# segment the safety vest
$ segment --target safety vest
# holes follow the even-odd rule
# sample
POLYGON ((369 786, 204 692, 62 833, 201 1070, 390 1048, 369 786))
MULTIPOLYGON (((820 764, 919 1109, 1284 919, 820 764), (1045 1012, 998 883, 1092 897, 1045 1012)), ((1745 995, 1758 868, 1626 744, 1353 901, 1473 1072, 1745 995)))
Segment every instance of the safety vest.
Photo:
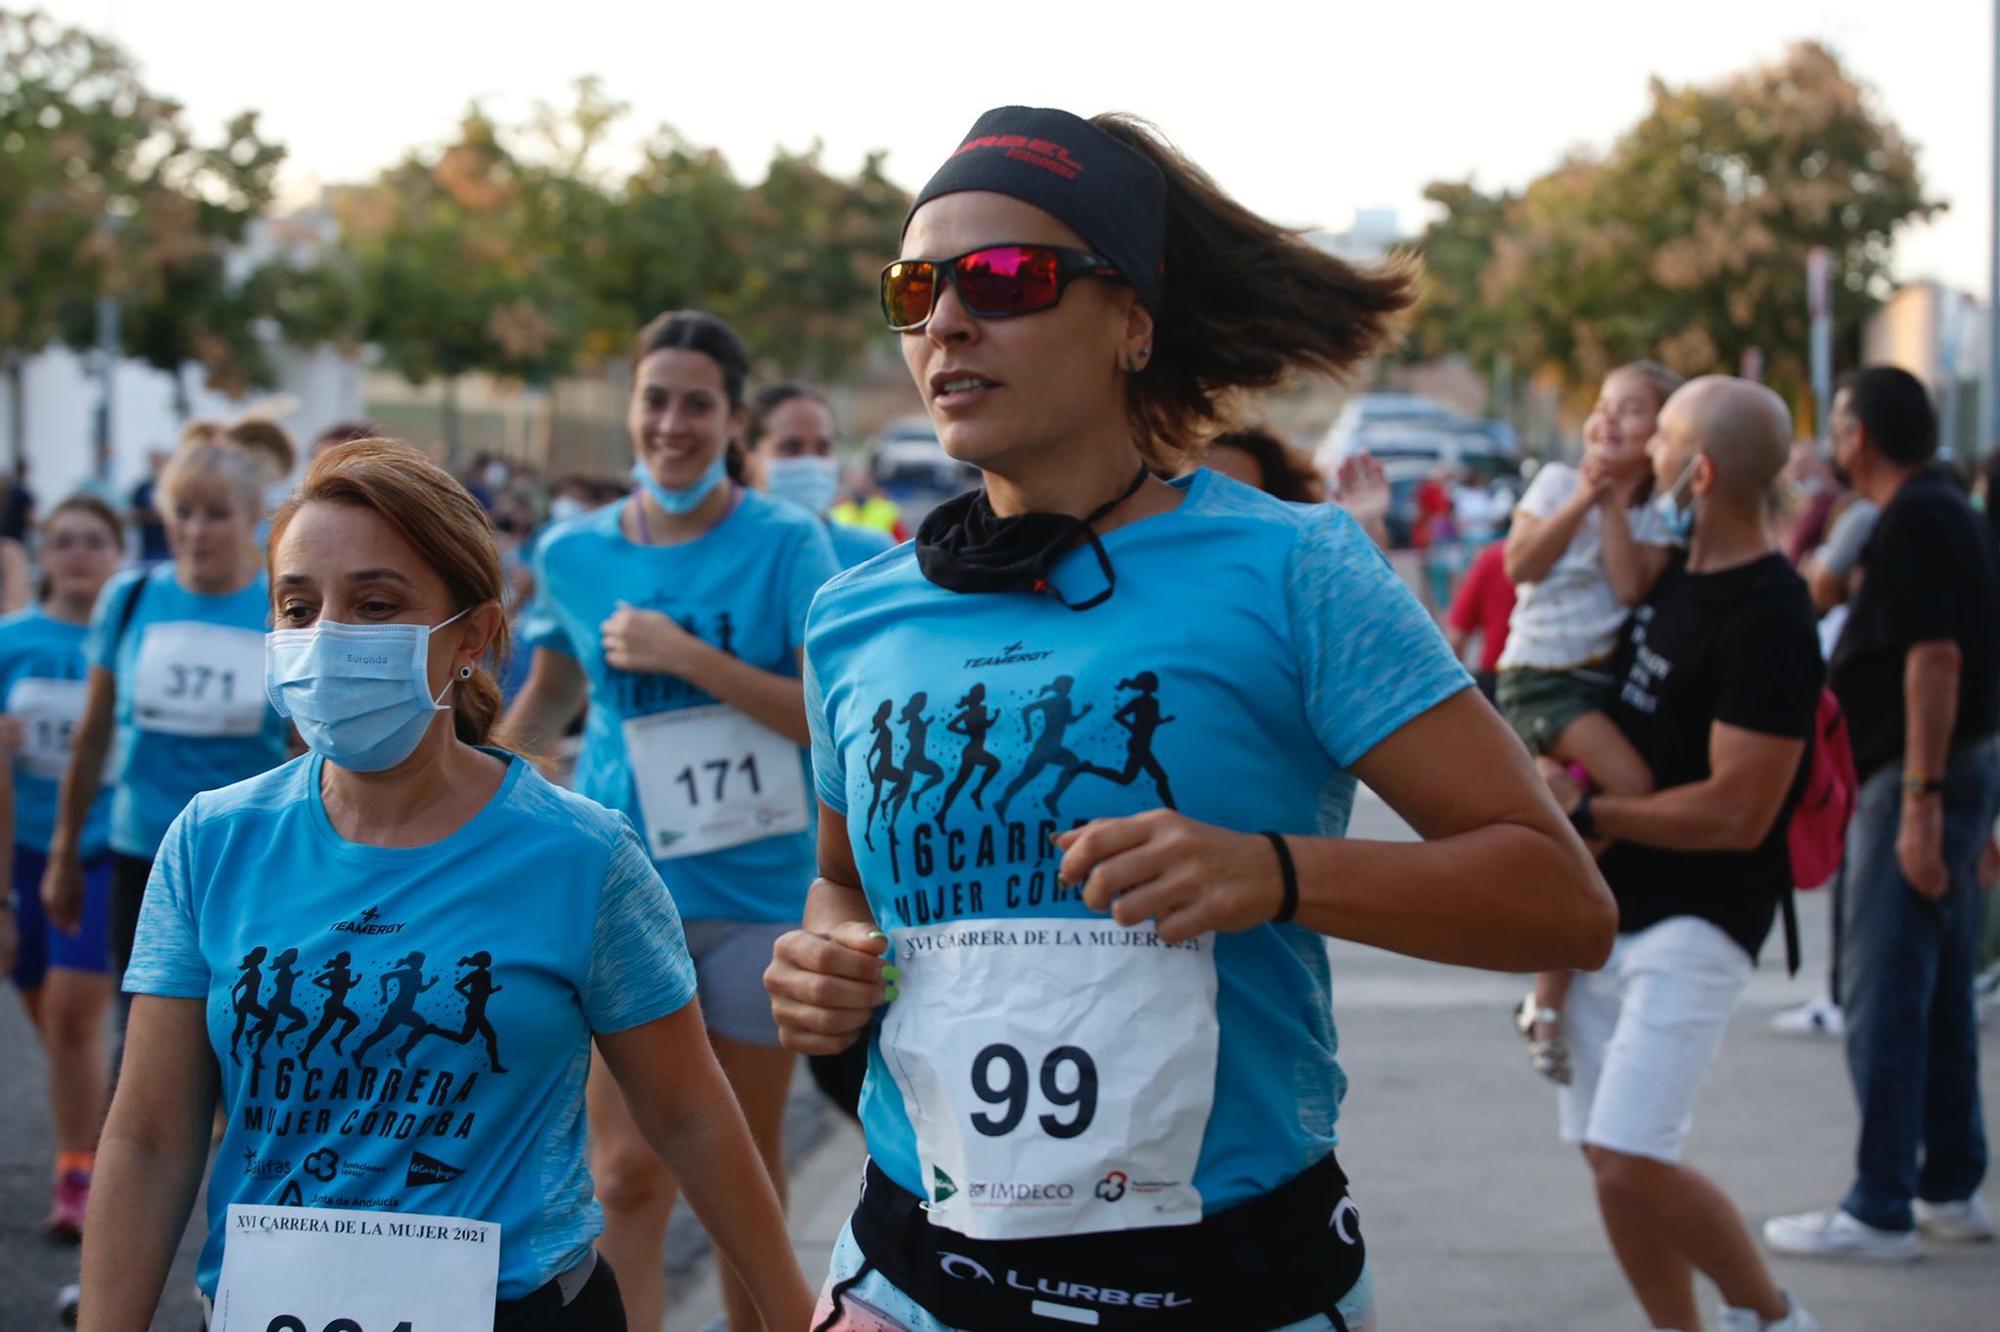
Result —
POLYGON ((900 521, 900 509, 892 500, 879 496, 872 496, 859 503, 849 499, 833 507, 828 516, 832 521, 870 529, 894 536, 900 521))

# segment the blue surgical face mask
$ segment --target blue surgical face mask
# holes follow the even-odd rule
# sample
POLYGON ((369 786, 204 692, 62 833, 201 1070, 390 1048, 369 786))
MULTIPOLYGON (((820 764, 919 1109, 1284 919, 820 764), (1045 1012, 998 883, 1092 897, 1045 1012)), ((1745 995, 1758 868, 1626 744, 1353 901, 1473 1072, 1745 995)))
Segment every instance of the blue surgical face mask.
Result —
POLYGON ((684 515, 700 505, 726 476, 726 460, 723 452, 718 452, 717 457, 697 481, 685 488, 671 489, 660 484, 643 462, 635 462, 632 471, 633 477, 649 496, 669 515, 684 515))
POLYGON ((554 522, 563 522, 568 521, 590 511, 590 505, 583 499, 573 496, 558 496, 551 500, 549 507, 549 521, 554 522))
POLYGON ((1698 458, 1691 459, 1672 487, 1653 501, 1654 511, 1666 532, 1675 542, 1684 544, 1690 536, 1694 521, 1692 502, 1683 504, 1684 492, 1692 478, 1698 458))
POLYGON ((276 629, 267 636, 266 691, 277 713, 290 719, 309 748, 343 769, 360 772, 382 771, 403 762, 414 751, 442 705, 443 692, 434 697, 429 689, 428 656, 430 635, 468 614, 464 611, 435 627, 406 623, 358 625, 322 620, 309 627, 276 629))
POLYGON ((839 492, 839 470, 837 462, 831 457, 773 458, 765 464, 765 479, 770 494, 798 505, 816 516, 822 515, 833 506, 839 492))

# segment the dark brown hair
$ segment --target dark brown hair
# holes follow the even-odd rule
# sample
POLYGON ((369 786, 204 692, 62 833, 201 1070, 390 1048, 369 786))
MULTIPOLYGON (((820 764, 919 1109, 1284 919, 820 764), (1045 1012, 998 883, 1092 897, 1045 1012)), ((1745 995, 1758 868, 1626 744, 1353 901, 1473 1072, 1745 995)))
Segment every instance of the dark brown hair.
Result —
POLYGON ((1656 409, 1663 407, 1668 398, 1686 382, 1684 377, 1663 364, 1649 359, 1643 359, 1622 364, 1615 369, 1610 374, 1636 374, 1646 379, 1656 393, 1656 409))
MULTIPOLYGON (((319 502, 371 509, 414 548, 444 582, 456 612, 502 600, 503 572, 493 529, 486 512, 455 478, 416 449, 392 439, 376 438, 332 446, 314 459, 297 491, 280 506, 271 523, 269 548, 275 552, 290 521, 305 504, 319 502)), ((468 680, 455 681, 454 724, 458 738, 471 745, 490 742, 504 703, 500 689, 490 670, 481 668, 468 680)), ((486 661, 495 670, 505 662, 509 649, 508 629, 503 616, 486 661)))
POLYGON ((1255 462, 1261 479, 1259 488, 1279 499, 1301 503, 1318 503, 1325 498, 1321 479, 1308 460, 1270 429, 1260 425, 1252 425, 1227 432, 1212 439, 1204 452, 1224 446, 1242 451, 1255 462))
MULTIPOLYGON (((76 493, 66 498, 54 506, 40 522, 41 529, 45 532, 53 521, 65 513, 75 512, 86 514, 104 524, 112 534, 115 545, 122 550, 125 532, 124 523, 115 509, 102 499, 88 493, 76 493)), ((45 571, 42 575, 36 593, 36 601, 46 601, 53 593, 53 578, 45 571)))
POLYGON ((783 381, 760 390, 752 400, 745 431, 745 446, 754 450, 768 432, 770 416, 780 407, 791 401, 802 399, 826 406, 826 400, 822 393, 814 387, 795 381, 783 381))
POLYGON ((1143 120, 1125 114, 1103 114, 1091 122, 1159 166, 1167 181, 1164 288, 1150 361, 1128 380, 1128 417, 1147 461, 1172 471, 1220 421, 1219 397, 1229 390, 1270 388, 1298 369, 1340 375, 1384 347, 1397 330, 1397 316, 1415 300, 1420 273, 1413 259, 1399 256, 1374 269, 1360 268, 1317 248, 1300 234, 1271 223, 1234 201, 1204 172, 1143 120))

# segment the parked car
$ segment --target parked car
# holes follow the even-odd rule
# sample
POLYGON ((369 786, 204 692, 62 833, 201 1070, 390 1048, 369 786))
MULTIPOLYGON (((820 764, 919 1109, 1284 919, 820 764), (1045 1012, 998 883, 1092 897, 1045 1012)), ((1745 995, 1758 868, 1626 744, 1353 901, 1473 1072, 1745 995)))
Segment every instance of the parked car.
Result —
POLYGON ((878 438, 870 454, 870 475, 877 485, 902 507, 905 524, 913 529, 931 507, 981 484, 978 469, 945 454, 929 417, 910 417, 891 422, 878 438))

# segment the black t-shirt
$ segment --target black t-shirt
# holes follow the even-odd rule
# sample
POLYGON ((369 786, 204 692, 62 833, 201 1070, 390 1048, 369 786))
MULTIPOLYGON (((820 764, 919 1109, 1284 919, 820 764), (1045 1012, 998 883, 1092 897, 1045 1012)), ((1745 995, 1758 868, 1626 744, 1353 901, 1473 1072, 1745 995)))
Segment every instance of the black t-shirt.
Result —
MULTIPOLYGON (((1677 560, 1628 624, 1613 668, 1620 690, 1610 715, 1648 764, 1658 791, 1707 779, 1713 722, 1785 738, 1809 739, 1824 675, 1807 587, 1780 554, 1773 553, 1748 564, 1715 573, 1689 574, 1677 560)), ((1717 924, 1755 958, 1770 928, 1780 895, 1791 886, 1786 827, 1807 770, 1804 763, 1765 842, 1752 852, 1682 852, 1621 842, 1606 853, 1601 866, 1620 907, 1620 933, 1633 933, 1675 916, 1697 916, 1717 924)))
POLYGON ((1833 655, 1832 684, 1846 715, 1858 771, 1864 778, 1888 764, 1902 762, 1905 741, 1904 674, 1908 649, 1920 642, 1948 640, 1958 643, 1962 657, 1955 741, 1977 740, 2000 730, 2000 561, 1991 532, 1947 475, 1931 469, 1911 476, 1882 510, 1861 558, 1862 579, 1845 628, 1833 655))

